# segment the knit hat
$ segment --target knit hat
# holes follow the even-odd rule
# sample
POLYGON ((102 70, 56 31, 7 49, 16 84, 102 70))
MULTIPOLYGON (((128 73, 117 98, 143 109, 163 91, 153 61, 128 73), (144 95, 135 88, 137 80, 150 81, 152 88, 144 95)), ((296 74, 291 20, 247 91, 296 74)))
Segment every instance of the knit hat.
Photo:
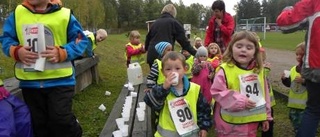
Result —
POLYGON ((168 42, 161 41, 163 42, 159 42, 159 43, 155 45, 155 48, 158 54, 161 56, 163 55, 165 49, 170 45, 172 45, 168 42))
POLYGON ((197 50, 196 57, 202 56, 206 56, 207 58, 208 54, 208 50, 203 46, 199 47, 197 50))

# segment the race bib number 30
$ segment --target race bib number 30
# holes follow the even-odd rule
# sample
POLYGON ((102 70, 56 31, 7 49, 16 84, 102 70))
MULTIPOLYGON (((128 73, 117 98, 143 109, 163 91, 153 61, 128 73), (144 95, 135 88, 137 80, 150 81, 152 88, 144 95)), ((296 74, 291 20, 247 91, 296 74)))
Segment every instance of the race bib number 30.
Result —
POLYGON ((194 120, 193 116, 188 104, 187 103, 183 97, 179 97, 181 98, 178 98, 168 101, 170 114, 179 135, 184 136, 191 134, 199 130, 199 128, 194 120))
POLYGON ((259 78, 257 74, 246 74, 244 75, 239 75, 240 86, 240 90, 241 94, 245 95, 251 100, 255 102, 256 102, 256 107, 260 107, 265 105, 265 103, 266 103, 263 95, 263 91, 261 85, 260 81, 259 83, 259 78))

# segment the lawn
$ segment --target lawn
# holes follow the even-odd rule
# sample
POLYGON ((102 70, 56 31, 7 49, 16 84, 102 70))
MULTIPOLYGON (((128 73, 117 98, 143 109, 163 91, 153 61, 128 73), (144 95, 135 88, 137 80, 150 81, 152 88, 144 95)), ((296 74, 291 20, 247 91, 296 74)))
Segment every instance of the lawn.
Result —
MULTIPOLYGON (((125 34, 109 35, 107 39, 104 42, 100 43, 95 52, 100 57, 99 70, 102 81, 98 84, 93 84, 81 92, 76 94, 74 98, 74 104, 73 109, 84 131, 83 137, 95 137, 99 135, 118 96, 118 95, 127 79, 126 71, 125 58, 124 60, 125 44, 129 41, 125 34), (97 108, 103 103, 106 107, 106 111, 102 112, 97 108), (104 96, 105 91, 110 91, 112 96, 104 96)), ((266 34, 266 40, 261 41, 264 47, 282 49, 293 50, 293 47, 302 41, 304 37, 304 32, 300 32, 284 35, 277 32, 271 32, 266 34)), ((285 106, 285 101, 278 100, 277 104, 275 108, 275 118, 276 122, 275 129, 275 136, 292 136, 291 127, 287 117, 288 110, 285 106)), ((13 61, 7 57, 5 57, 1 51, 0 54, 0 64, 4 71, 0 74, 2 79, 8 78, 14 76, 13 69, 13 61)), ((143 68, 144 74, 147 74, 148 70, 148 66, 144 63, 143 68)), ((142 31, 141 41, 143 42, 145 37, 146 31, 142 31)), ((258 34, 262 37, 261 33, 258 34)))

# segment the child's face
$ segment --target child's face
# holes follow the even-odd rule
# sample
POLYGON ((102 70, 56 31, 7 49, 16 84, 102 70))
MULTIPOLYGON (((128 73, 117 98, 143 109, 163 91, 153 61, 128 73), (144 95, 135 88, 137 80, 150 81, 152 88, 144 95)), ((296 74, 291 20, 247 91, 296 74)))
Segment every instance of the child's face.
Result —
POLYGON ((233 55, 232 55, 236 62, 237 61, 243 67, 247 67, 252 59, 254 59, 254 54, 256 50, 254 43, 246 39, 242 39, 234 43, 232 46, 233 55))
POLYGON ((36 7, 38 7, 47 6, 47 5, 49 2, 49 0, 27 0, 27 2, 36 7))
POLYGON ((181 81, 183 76, 184 76, 187 69, 184 65, 183 67, 183 64, 181 60, 177 59, 176 60, 168 59, 165 63, 164 61, 163 72, 163 73, 165 77, 169 76, 172 72, 177 72, 179 75, 179 84, 180 82, 181 81))
POLYGON ((201 46, 201 42, 202 41, 198 40, 196 41, 195 42, 195 47, 198 48, 201 46))
POLYGON ((301 48, 297 48, 299 49, 296 49, 296 58, 297 62, 302 62, 303 56, 304 56, 304 52, 301 48))
POLYGON ((164 51, 163 54, 163 56, 167 54, 168 52, 172 51, 172 45, 168 45, 164 51))
POLYGON ((106 37, 100 34, 97 34, 96 36, 96 40, 97 42, 101 42, 101 41, 105 40, 106 37))
POLYGON ((215 55, 218 53, 218 47, 216 46, 210 46, 209 51, 210 54, 215 55))
POLYGON ((131 43, 136 45, 139 44, 140 44, 140 37, 135 37, 131 38, 131 42, 130 40, 131 43))
POLYGON ((201 63, 201 61, 206 61, 207 60, 207 56, 203 56, 201 54, 198 58, 198 59, 201 63))

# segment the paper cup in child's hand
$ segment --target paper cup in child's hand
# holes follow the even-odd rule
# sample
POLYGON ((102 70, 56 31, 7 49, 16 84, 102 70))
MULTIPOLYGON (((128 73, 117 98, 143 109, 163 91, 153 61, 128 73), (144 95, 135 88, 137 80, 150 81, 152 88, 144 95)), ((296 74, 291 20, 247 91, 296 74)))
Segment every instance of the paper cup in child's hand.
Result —
POLYGON ((173 72, 175 76, 175 77, 172 82, 173 87, 174 86, 178 85, 179 79, 179 73, 177 72, 173 72))
POLYGON ((290 74, 290 71, 288 70, 284 70, 284 76, 285 78, 289 78, 290 74))

